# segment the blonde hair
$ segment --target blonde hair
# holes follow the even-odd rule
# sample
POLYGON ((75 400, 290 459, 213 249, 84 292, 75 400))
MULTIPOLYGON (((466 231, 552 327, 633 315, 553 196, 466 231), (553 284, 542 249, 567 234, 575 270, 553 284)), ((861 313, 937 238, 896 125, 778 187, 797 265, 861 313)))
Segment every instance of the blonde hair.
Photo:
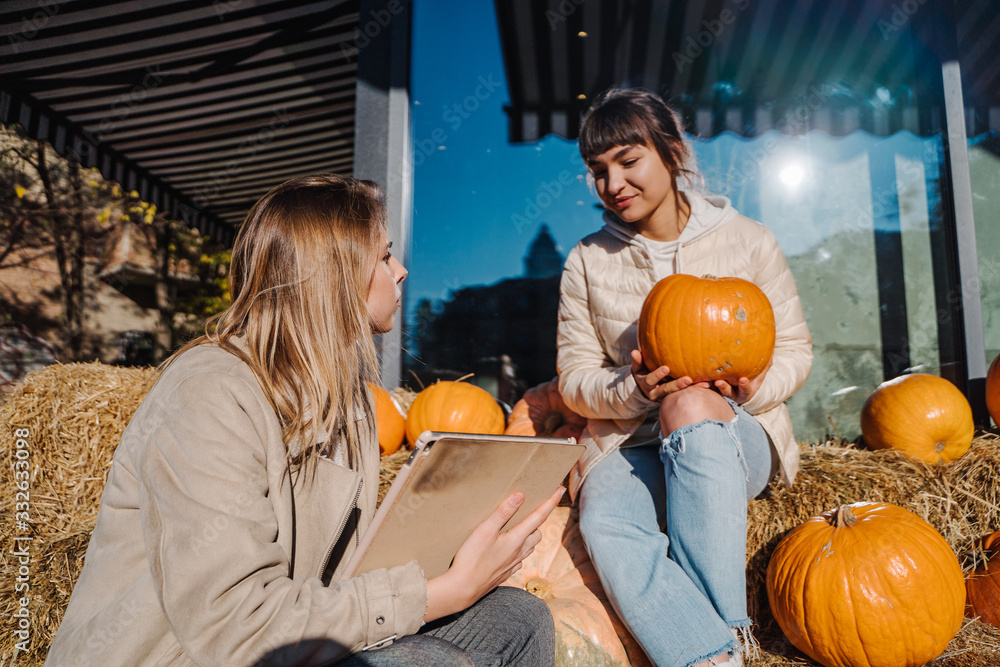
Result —
POLYGON ((367 295, 379 253, 380 231, 386 228, 385 204, 376 183, 334 175, 317 175, 292 179, 270 190, 250 209, 235 239, 230 268, 231 306, 206 324, 206 333, 185 345, 161 366, 165 367, 181 353, 197 345, 212 343, 239 356, 249 365, 281 423, 289 465, 308 471, 321 451, 314 446, 321 432, 340 442, 349 466, 358 461, 360 440, 355 416, 360 410, 373 423, 366 381, 378 382, 378 364, 369 322, 367 295), (239 335, 246 344, 246 355, 234 344, 233 338, 239 335))

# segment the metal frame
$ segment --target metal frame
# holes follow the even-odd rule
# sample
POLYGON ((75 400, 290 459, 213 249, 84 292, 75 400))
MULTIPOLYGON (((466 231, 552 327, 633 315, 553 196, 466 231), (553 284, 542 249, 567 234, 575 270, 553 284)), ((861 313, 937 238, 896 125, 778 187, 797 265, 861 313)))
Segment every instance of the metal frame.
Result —
POLYGON ((946 130, 945 139, 952 197, 964 337, 967 388, 966 392, 972 406, 976 424, 988 423, 985 406, 986 351, 982 314, 981 288, 978 273, 978 262, 970 168, 960 65, 956 59, 942 63, 946 130))
MULTIPOLYGON (((410 4, 401 0, 362 0, 359 16, 355 143, 354 176, 377 182, 385 190, 388 218, 389 236, 393 243, 393 252, 403 265, 407 265, 411 231, 413 165, 409 105, 409 76, 411 19, 410 4)), ((383 386, 391 388, 400 385, 402 364, 402 324, 405 314, 401 311, 397 316, 393 330, 378 337, 377 343, 383 386)))

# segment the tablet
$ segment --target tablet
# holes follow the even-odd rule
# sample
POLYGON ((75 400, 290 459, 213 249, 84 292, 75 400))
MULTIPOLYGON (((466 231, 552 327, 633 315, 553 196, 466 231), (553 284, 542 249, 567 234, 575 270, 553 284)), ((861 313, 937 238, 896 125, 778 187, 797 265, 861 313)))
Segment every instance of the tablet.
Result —
POLYGON ((510 494, 519 491, 525 495, 525 501, 503 530, 513 527, 545 501, 562 482, 585 448, 573 439, 516 436, 466 434, 425 431, 418 439, 413 451, 401 468, 344 571, 344 577, 352 577, 380 568, 390 568, 417 560, 428 579, 442 574, 449 568, 455 554, 474 529, 494 511, 510 494))

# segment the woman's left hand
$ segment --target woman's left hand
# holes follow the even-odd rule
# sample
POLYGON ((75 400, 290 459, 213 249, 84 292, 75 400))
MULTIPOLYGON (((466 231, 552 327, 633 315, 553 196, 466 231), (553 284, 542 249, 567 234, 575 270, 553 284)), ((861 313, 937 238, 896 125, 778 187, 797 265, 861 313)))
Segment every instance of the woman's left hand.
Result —
POLYGON ((768 363, 764 370, 752 380, 745 377, 739 378, 735 386, 724 380, 716 380, 713 387, 723 396, 732 400, 738 405, 742 405, 749 401, 755 394, 763 382, 765 376, 771 367, 773 362, 773 358, 768 363))

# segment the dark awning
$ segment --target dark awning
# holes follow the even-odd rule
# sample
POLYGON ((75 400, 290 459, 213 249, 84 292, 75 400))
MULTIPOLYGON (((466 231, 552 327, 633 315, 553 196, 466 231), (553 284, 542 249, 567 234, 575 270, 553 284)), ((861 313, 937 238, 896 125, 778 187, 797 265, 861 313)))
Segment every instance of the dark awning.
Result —
POLYGON ((511 141, 531 141, 551 133, 575 139, 581 112, 596 94, 615 84, 653 89, 683 111, 689 128, 702 137, 729 130, 749 137, 775 127, 798 133, 819 127, 839 136, 861 128, 882 136, 904 128, 925 135, 941 131, 944 115, 941 88, 941 63, 957 57, 963 70, 969 136, 1000 127, 1000 13, 992 0, 704 0, 495 0, 510 94, 509 133, 511 141))
POLYGON ((0 6, 0 122, 22 124, 33 137, 50 141, 58 152, 100 169, 104 175, 226 243, 252 203, 270 187, 294 175, 323 171, 351 173, 353 165, 359 0, 214 0, 83 0, 72 2, 13 0, 0 6))

